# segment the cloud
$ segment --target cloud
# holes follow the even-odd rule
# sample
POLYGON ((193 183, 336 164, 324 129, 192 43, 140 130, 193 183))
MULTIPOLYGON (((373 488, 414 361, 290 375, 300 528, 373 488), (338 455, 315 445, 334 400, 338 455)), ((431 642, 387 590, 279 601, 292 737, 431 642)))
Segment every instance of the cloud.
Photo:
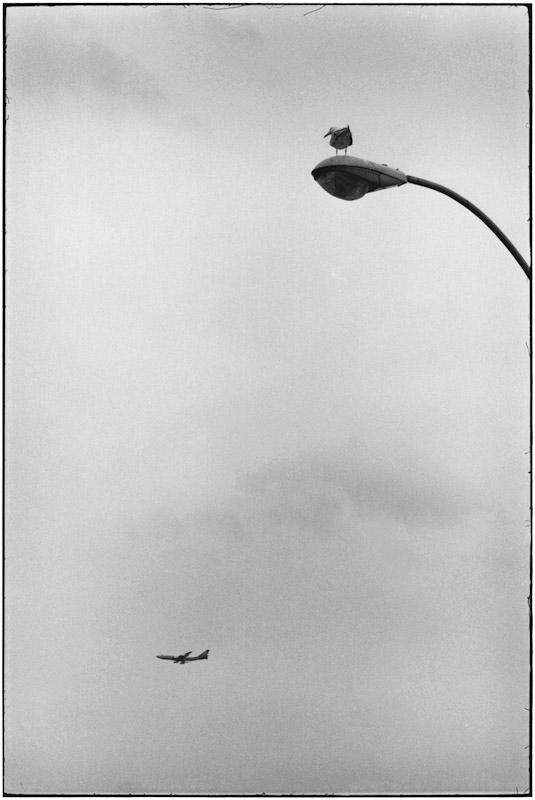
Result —
POLYGON ((47 29, 42 31, 35 30, 14 41, 10 49, 8 42, 8 80, 12 91, 21 91, 46 101, 62 93, 85 97, 98 95, 113 99, 117 104, 155 102, 162 96, 154 78, 131 57, 121 56, 102 43, 91 39, 79 40, 66 38, 55 31, 47 29))
POLYGON ((175 87, 164 87, 161 81, 134 55, 127 55, 98 39, 82 27, 65 32, 61 30, 58 23, 45 25, 33 18, 32 25, 14 26, 7 45, 7 90, 11 100, 26 98, 40 114, 44 108, 52 109, 55 114, 74 112, 78 121, 83 121, 89 114, 92 119, 121 117, 132 113, 153 120, 174 131, 206 127, 205 119, 183 93, 177 94, 175 87))
POLYGON ((203 20, 204 28, 220 40, 223 36, 235 45, 245 45, 257 46, 264 43, 264 37, 257 28, 245 21, 243 15, 240 15, 239 9, 228 9, 237 13, 224 13, 227 9, 217 8, 207 8, 207 13, 203 20))
POLYGON ((430 525, 437 527, 458 521, 468 510, 467 491, 460 481, 410 451, 377 452, 363 443, 353 439, 339 446, 322 451, 308 452, 292 458, 276 461, 244 476, 238 483, 237 492, 230 504, 218 509, 212 508, 204 512, 206 517, 223 524, 224 529, 238 531, 246 528, 252 514, 261 525, 275 530, 328 535, 334 531, 336 522, 342 515, 359 513, 408 525, 430 525))
POLYGON ((249 24, 233 25, 227 23, 222 26, 223 33, 230 39, 237 42, 242 42, 257 46, 264 42, 264 38, 256 28, 249 24))

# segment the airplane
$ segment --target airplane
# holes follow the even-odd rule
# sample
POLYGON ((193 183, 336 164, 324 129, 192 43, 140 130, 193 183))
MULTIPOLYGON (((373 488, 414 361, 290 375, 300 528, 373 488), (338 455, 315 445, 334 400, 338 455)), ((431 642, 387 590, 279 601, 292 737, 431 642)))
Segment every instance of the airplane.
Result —
POLYGON ((192 651, 188 651, 187 653, 180 655, 176 656, 170 655, 157 655, 156 657, 160 659, 173 661, 175 663, 186 664, 184 663, 200 660, 204 660, 208 659, 209 649, 203 651, 199 656, 189 657, 192 651))

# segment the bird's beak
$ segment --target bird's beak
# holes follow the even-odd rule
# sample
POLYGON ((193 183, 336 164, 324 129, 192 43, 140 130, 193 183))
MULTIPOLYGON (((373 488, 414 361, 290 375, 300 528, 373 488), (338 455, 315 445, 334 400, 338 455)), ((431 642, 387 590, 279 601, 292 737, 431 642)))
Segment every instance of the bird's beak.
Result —
POLYGON ((331 132, 330 131, 326 133, 323 138, 325 138, 330 135, 331 132))

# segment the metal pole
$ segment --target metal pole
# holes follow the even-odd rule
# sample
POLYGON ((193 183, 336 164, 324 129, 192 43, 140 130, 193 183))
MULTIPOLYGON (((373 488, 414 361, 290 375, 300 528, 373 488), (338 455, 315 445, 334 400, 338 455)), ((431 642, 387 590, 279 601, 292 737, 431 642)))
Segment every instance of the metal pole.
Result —
POLYGON ((489 227, 506 247, 508 249, 529 279, 531 278, 531 270, 527 263, 517 249, 499 227, 483 212, 479 208, 462 196, 450 189, 442 185, 412 176, 406 175, 407 182, 415 184, 438 191, 452 198, 471 211, 489 227))

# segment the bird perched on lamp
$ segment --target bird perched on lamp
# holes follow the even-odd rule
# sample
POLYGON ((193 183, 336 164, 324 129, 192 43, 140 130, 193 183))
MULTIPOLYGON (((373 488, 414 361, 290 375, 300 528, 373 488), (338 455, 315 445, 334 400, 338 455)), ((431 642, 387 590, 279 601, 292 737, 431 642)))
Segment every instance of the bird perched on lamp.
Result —
POLYGON ((353 141, 349 126, 342 128, 331 127, 324 137, 330 136, 329 144, 337 151, 343 149, 345 150, 345 154, 347 154, 347 148, 352 145, 353 141))

